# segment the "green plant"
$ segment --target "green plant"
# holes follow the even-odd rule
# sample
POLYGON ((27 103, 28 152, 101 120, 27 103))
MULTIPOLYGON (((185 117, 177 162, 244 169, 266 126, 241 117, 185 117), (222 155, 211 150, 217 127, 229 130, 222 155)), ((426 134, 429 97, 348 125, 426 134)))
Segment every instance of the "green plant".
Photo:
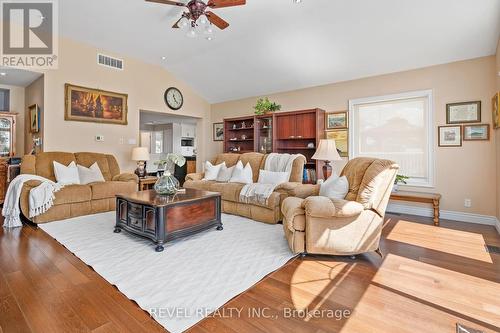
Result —
POLYGON ((264 98, 259 98, 257 101, 256 105, 254 107, 256 116, 257 115, 261 115, 265 114, 269 112, 273 112, 281 110, 281 105, 278 104, 274 102, 272 102, 266 97, 264 98))
POLYGON ((407 184, 407 179, 408 181, 409 177, 402 175, 397 175, 395 180, 394 184, 407 184))
POLYGON ((173 153, 168 153, 166 157, 163 159, 154 162, 155 165, 158 165, 158 167, 165 167, 165 170, 169 170, 175 165, 173 164, 180 166, 178 167, 182 167, 186 162, 186 161, 185 157, 179 154, 173 153))

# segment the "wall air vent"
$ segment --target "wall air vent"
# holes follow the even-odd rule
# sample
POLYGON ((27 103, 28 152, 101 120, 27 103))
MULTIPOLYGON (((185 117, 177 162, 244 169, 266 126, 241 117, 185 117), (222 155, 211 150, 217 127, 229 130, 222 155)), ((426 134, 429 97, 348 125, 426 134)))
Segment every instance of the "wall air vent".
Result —
POLYGON ((123 70, 124 65, 124 61, 121 59, 111 57, 106 55, 101 54, 97 54, 97 61, 99 65, 120 70, 123 70))

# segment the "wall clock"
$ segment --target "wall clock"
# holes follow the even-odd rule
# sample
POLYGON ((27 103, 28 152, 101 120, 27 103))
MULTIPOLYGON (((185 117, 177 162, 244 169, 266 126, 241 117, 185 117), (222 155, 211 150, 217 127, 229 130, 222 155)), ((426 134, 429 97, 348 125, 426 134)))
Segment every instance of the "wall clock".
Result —
POLYGON ((165 92, 164 96, 165 102, 170 109, 175 110, 179 110, 183 105, 183 96, 179 89, 178 89, 174 87, 169 87, 165 92))

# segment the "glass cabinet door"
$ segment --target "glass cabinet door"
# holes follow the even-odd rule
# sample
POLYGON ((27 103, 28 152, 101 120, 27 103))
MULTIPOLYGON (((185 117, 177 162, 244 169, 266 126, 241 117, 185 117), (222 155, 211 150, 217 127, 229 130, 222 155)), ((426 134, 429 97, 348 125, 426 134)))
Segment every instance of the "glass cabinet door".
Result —
POLYGON ((257 146, 256 148, 258 152, 265 154, 272 153, 273 149, 273 119, 272 115, 267 117, 258 117, 258 127, 256 128, 257 138, 256 142, 257 146))
POLYGON ((0 118, 0 157, 10 157, 12 154, 12 120, 9 118, 0 118))

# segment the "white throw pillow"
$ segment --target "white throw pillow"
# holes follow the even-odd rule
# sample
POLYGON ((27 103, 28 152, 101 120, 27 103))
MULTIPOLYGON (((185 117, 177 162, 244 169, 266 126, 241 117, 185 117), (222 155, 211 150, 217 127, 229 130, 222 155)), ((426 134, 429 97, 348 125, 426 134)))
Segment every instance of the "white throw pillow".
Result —
POLYGON ((227 168, 225 164, 223 164, 220 169, 216 179, 217 182, 227 182, 230 180, 233 173, 233 171, 235 168, 235 166, 227 168))
POLYGON ((340 177, 336 174, 334 174, 329 178, 325 182, 320 185, 320 191, 319 195, 327 197, 334 199, 344 199, 349 191, 349 185, 346 176, 340 177))
POLYGON ((78 169, 74 161, 69 164, 68 166, 64 166, 64 165, 53 160, 54 171, 56 182, 63 185, 80 184, 78 169))
POLYGON ((231 178, 229 181, 231 183, 240 183, 249 184, 253 183, 253 172, 250 164, 248 162, 244 168, 243 164, 240 160, 236 165, 231 178))
POLYGON ((222 163, 214 166, 213 164, 206 160, 204 169, 205 175, 206 176, 202 179, 208 181, 212 181, 216 180, 220 170, 223 164, 225 167, 225 162, 222 163))
POLYGON ((104 182, 105 180, 99 167, 96 161, 94 164, 89 167, 91 168, 87 168, 81 165, 77 165, 78 172, 80 181, 80 184, 87 184, 95 182, 104 182))
POLYGON ((287 172, 276 172, 265 170, 260 170, 259 175, 258 183, 265 184, 272 184, 277 185, 288 182, 289 178, 289 173, 287 172))

